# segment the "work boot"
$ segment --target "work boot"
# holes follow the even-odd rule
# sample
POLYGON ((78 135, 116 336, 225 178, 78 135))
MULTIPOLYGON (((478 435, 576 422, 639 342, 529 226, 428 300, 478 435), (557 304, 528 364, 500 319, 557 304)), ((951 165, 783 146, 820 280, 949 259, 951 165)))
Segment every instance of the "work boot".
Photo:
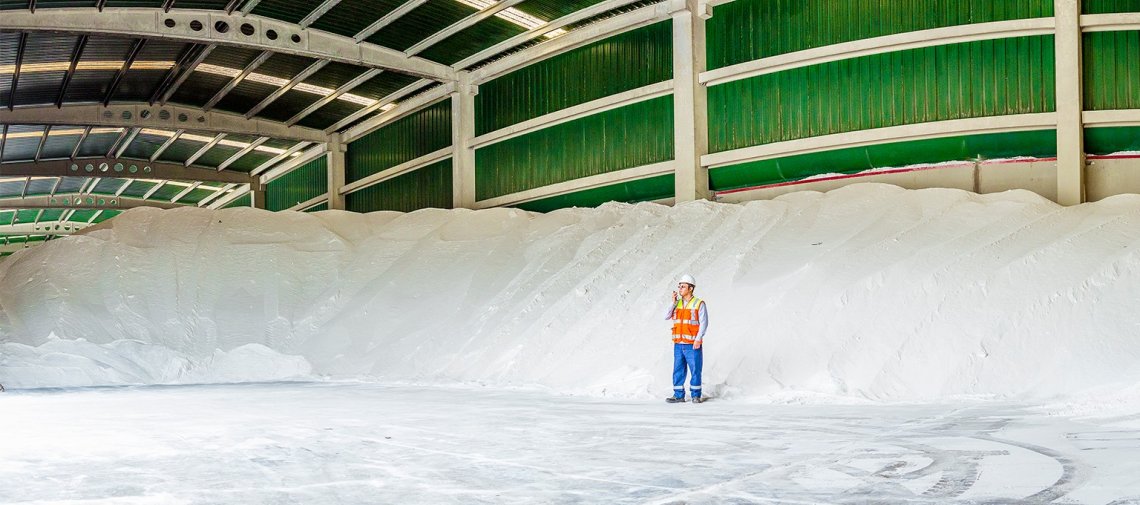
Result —
POLYGON ((693 397, 692 400, 693 403, 701 403, 704 401, 703 398, 699 397, 693 397))
POLYGON ((681 398, 675 397, 670 397, 666 399, 667 404, 668 403, 680 403, 685 401, 685 400, 682 396, 681 398))

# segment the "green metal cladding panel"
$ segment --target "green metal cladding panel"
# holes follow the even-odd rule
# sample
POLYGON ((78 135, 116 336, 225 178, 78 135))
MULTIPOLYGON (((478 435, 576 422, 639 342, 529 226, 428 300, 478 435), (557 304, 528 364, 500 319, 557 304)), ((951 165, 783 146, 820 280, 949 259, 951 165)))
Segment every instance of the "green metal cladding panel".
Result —
POLYGON ((481 200, 580 178, 673 159, 673 97, 669 95, 603 112, 550 127, 481 148, 476 151, 476 197, 481 200))
POLYGON ((476 101, 476 134, 480 135, 566 108, 621 92, 672 79, 672 25, 666 21, 611 37, 525 67, 480 85, 476 101))
POLYGON ((317 205, 304 210, 304 212, 312 212, 323 211, 328 210, 328 202, 324 202, 317 205))
POLYGON ((1083 51, 1084 109, 1089 110, 1140 109, 1140 31, 1089 32, 1083 35, 1083 51))
POLYGON ((900 167, 916 164, 1022 156, 1051 157, 1056 155, 1056 130, 1041 130, 1034 131, 950 137, 907 142, 899 142, 836 150, 744 163, 710 170, 710 188, 719 191, 799 180, 816 175, 828 173, 854 173, 875 168, 900 167))
POLYGON ((321 156, 290 172, 269 182, 266 187, 266 204, 267 210, 278 211, 287 209, 297 204, 317 197, 326 194, 328 190, 327 156, 321 156))
POLYGON ((1082 0, 1082 13, 1087 14, 1123 13, 1128 12, 1140 12, 1140 0, 1082 0))
POLYGON ((671 174, 639 180, 576 192, 524 203, 515 206, 525 210, 540 212, 546 212, 569 207, 594 207, 610 201, 615 201, 631 203, 669 198, 674 197, 675 185, 675 177, 671 174))
POLYGON ((1089 127, 1084 130, 1085 144, 1085 150, 1087 154, 1098 155, 1110 154, 1127 151, 1140 151, 1140 127, 1089 127))
POLYGON ((247 193, 242 196, 235 199, 224 206, 223 208, 242 207, 252 207, 252 194, 247 193))
POLYGON ((707 23, 707 46, 708 68, 713 69, 762 58, 845 42, 900 33, 960 25, 1029 18, 1053 16, 1053 0, 738 0, 715 8, 713 17, 707 23))
POLYGON ((385 210, 408 212, 424 208, 453 208, 452 163, 447 159, 351 193, 345 195, 346 209, 355 212, 369 212, 385 210))
POLYGON ((384 170, 433 152, 451 145, 451 100, 444 100, 438 103, 409 115, 368 134, 349 144, 346 156, 346 183, 354 182, 384 170))
POLYGON ((932 121, 1053 111, 1055 107, 1054 48, 1053 36, 1036 36, 972 42, 893 52, 815 65, 734 81, 708 88, 709 152, 717 152, 770 143, 838 133, 932 121))

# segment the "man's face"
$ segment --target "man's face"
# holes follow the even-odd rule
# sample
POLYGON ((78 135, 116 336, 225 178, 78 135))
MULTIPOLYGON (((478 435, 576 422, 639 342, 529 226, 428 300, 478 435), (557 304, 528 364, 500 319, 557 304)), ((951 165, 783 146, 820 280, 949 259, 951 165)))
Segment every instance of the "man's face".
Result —
POLYGON ((692 293, 693 286, 686 283, 680 283, 678 286, 678 293, 682 296, 686 296, 692 293))

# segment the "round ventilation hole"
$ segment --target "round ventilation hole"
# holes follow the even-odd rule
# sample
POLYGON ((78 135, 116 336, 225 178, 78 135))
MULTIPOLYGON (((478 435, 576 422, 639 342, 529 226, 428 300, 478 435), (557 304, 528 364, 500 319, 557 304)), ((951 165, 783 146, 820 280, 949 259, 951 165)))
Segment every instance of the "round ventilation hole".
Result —
POLYGON ((227 22, 219 20, 219 21, 215 22, 214 27, 215 31, 219 33, 225 34, 229 31, 230 27, 227 22))
POLYGON ((168 18, 164 20, 164 25, 168 28, 175 28, 177 24, 175 20, 171 18, 168 18))
POLYGON ((192 20, 190 23, 190 28, 194 31, 200 31, 202 30, 204 26, 203 25, 200 21, 196 20, 192 20))
POLYGON ((300 43, 301 39, 300 35, 296 34, 293 34, 290 38, 293 43, 300 43))
POLYGON ((121 118, 124 120, 130 120, 133 116, 131 112, 129 111, 123 111, 121 114, 121 118))
POLYGON ((270 40, 277 40, 278 36, 278 33, 274 30, 270 29, 265 32, 265 34, 266 38, 270 40))
POLYGON ((152 116, 151 115, 151 111, 147 110, 142 110, 139 115, 141 119, 147 119, 152 116))
POLYGON ((79 167, 78 165, 73 163, 73 164, 70 165, 70 170, 74 172, 77 171, 78 171, 79 167))
POLYGON ((159 113, 159 118, 162 120, 169 120, 171 116, 170 112, 166 110, 160 110, 159 113))
POLYGON ((177 117, 178 122, 184 122, 188 121, 189 117, 184 113, 180 113, 177 117))
POLYGON ((255 29, 252 24, 247 23, 243 23, 240 27, 241 33, 246 36, 251 36, 255 34, 255 29))

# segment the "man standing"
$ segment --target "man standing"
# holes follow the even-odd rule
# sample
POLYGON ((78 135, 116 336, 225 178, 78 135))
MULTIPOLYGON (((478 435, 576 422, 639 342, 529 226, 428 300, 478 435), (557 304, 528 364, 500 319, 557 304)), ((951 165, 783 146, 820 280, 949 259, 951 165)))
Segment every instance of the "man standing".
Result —
POLYGON ((672 403, 685 402, 684 382, 687 368, 691 377, 690 386, 690 395, 694 403, 701 403, 702 344, 708 321, 705 303, 694 295, 695 281, 691 275, 685 274, 679 279, 677 291, 673 291, 673 299, 665 318, 673 320, 672 338, 674 343, 674 360, 673 377, 674 395, 665 401, 672 403))

